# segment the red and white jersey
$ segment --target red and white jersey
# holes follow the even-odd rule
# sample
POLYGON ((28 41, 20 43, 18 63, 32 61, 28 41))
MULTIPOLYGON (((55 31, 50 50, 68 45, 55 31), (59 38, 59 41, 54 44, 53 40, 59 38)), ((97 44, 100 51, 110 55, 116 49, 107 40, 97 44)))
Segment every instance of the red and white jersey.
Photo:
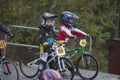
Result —
POLYGON ((83 37, 84 38, 87 34, 84 32, 78 29, 73 27, 69 28, 69 26, 64 25, 66 24, 61 24, 60 27, 59 33, 57 35, 58 38, 62 40, 65 40, 65 38, 68 38, 76 36, 79 37, 83 37))

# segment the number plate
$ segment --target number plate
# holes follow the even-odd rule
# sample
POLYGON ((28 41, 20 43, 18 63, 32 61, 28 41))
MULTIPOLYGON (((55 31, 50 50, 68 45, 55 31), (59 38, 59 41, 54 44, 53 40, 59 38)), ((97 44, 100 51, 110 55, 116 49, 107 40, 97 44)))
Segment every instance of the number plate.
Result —
POLYGON ((58 55, 60 56, 65 55, 65 51, 64 47, 60 47, 56 49, 57 56, 58 55))
POLYGON ((4 40, 0 40, 0 49, 4 49, 6 46, 6 41, 4 40))
POLYGON ((86 40, 87 39, 81 39, 79 43, 79 45, 82 45, 80 46, 85 47, 87 43, 86 40))

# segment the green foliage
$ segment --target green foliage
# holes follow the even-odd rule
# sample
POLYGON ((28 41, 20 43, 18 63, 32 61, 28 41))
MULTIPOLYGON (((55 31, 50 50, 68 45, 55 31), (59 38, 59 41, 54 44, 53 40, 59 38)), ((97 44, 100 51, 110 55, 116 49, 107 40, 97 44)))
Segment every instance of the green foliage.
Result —
MULTIPOLYGON (((77 24, 77 28, 78 28, 90 34, 93 38, 93 49, 92 51, 95 56, 97 56, 97 57, 101 64, 101 67, 103 71, 107 71, 107 55, 106 40, 113 36, 114 32, 113 32, 115 27, 114 23, 113 23, 116 18, 118 15, 116 11, 117 11, 119 4, 117 4, 117 0, 16 0, 0 0, 0 14, 1 16, 0 21, 7 25, 11 25, 16 24, 14 25, 29 26, 34 26, 36 27, 40 25, 40 15, 45 12, 49 12, 57 14, 58 16, 64 11, 71 11, 76 13, 79 17, 78 23, 77 24)), ((38 43, 37 39, 38 33, 37 31, 28 30, 24 29, 20 29, 12 28, 12 30, 15 35, 14 39, 12 40, 13 42, 31 44, 36 44, 38 43)), ((57 20, 56 18, 56 29, 60 28, 59 27, 59 16, 57 20)), ((16 51, 17 53, 17 50, 16 51)))

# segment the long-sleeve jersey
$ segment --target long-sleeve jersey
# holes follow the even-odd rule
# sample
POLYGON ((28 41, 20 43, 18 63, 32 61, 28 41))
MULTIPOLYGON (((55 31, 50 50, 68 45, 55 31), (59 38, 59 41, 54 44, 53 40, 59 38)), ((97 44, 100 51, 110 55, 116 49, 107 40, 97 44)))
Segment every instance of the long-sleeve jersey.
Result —
POLYGON ((48 42, 46 43, 51 44, 53 43, 53 40, 57 39, 57 38, 53 30, 52 31, 48 31, 41 27, 38 34, 39 35, 38 38, 40 43, 48 42))
POLYGON ((43 44, 45 42, 49 43, 48 44, 48 45, 52 45, 55 39, 56 41, 57 39, 57 38, 53 30, 52 31, 48 31, 46 30, 41 26, 38 34, 38 38, 40 43, 40 47, 41 53, 44 52, 48 52, 50 48, 50 46, 47 46, 43 47, 42 43, 43 44), (42 48, 44 48, 44 49, 43 51, 42 48))
POLYGON ((65 38, 68 38, 76 36, 79 37, 85 37, 87 34, 84 32, 76 28, 72 27, 71 28, 68 26, 64 24, 61 24, 60 26, 59 33, 57 35, 58 38, 62 40, 65 40, 65 38))

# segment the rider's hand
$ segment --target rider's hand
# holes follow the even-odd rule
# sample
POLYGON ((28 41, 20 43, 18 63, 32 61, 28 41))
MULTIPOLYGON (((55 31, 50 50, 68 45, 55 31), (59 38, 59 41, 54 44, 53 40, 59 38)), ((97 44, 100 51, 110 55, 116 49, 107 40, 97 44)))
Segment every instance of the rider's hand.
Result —
POLYGON ((44 42, 43 45, 45 46, 50 45, 46 42, 44 42))
POLYGON ((11 33, 7 35, 9 37, 7 38, 11 38, 10 39, 14 37, 14 34, 11 33))
POLYGON ((91 38, 90 37, 90 35, 88 34, 84 37, 87 39, 91 38))
POLYGON ((76 36, 75 35, 73 39, 76 41, 78 40, 78 37, 76 36))
POLYGON ((76 41, 78 40, 78 37, 77 36, 73 36, 70 38, 76 41))

